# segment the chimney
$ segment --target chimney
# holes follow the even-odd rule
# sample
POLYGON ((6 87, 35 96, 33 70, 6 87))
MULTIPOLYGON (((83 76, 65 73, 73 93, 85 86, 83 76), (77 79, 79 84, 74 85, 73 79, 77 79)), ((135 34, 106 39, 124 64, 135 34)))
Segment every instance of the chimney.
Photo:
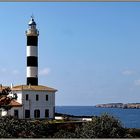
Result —
POLYGON ((11 90, 13 87, 13 83, 11 83, 11 90))

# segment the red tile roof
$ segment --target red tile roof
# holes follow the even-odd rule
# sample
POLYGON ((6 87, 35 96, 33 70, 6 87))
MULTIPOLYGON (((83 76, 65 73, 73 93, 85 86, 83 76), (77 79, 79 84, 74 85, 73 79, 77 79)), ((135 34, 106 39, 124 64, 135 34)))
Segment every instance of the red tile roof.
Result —
POLYGON ((23 105, 21 104, 15 100, 12 100, 9 105, 11 105, 13 107, 21 107, 23 105))
MULTIPOLYGON (((14 99, 12 100, 11 101, 9 104, 7 103, 7 105, 10 105, 13 107, 21 107, 23 105, 21 104, 14 99)), ((3 105, 5 101, 6 103, 7 101, 6 98, 5 97, 1 97, 0 100, 0 105, 3 105)), ((8 101, 9 103, 10 100, 8 101)))
POLYGON ((19 86, 14 86, 12 89, 12 91, 18 91, 25 90, 29 90, 42 91, 49 91, 56 92, 57 90, 56 89, 45 86, 40 85, 36 86, 32 85, 17 85, 19 86))

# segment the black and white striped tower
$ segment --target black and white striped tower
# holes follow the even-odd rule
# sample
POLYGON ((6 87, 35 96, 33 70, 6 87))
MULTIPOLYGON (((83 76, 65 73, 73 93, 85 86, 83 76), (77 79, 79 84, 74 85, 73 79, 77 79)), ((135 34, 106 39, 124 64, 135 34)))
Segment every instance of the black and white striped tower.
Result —
POLYGON ((33 17, 31 17, 31 19, 28 24, 28 28, 26 32, 27 40, 27 85, 38 85, 38 40, 39 32, 36 27, 36 24, 33 17))

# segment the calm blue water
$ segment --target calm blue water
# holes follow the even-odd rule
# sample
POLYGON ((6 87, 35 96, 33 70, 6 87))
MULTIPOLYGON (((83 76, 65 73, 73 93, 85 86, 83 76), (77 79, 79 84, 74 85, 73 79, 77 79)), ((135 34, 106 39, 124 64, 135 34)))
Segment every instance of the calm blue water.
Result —
POLYGON ((111 108, 97 108, 93 106, 56 106, 56 111, 57 113, 61 113, 75 115, 89 115, 87 116, 101 115, 101 114, 106 112, 114 116, 119 119, 122 123, 124 127, 133 128, 140 128, 140 109, 127 109, 111 108))

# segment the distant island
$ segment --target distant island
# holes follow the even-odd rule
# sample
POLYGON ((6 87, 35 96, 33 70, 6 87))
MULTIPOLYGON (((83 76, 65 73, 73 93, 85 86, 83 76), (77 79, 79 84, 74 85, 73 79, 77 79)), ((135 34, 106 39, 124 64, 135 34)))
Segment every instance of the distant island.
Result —
POLYGON ((99 104, 94 106, 96 107, 100 108, 98 107, 103 108, 117 108, 130 109, 140 109, 140 103, 129 103, 125 104, 121 103, 110 103, 106 104, 99 104))

